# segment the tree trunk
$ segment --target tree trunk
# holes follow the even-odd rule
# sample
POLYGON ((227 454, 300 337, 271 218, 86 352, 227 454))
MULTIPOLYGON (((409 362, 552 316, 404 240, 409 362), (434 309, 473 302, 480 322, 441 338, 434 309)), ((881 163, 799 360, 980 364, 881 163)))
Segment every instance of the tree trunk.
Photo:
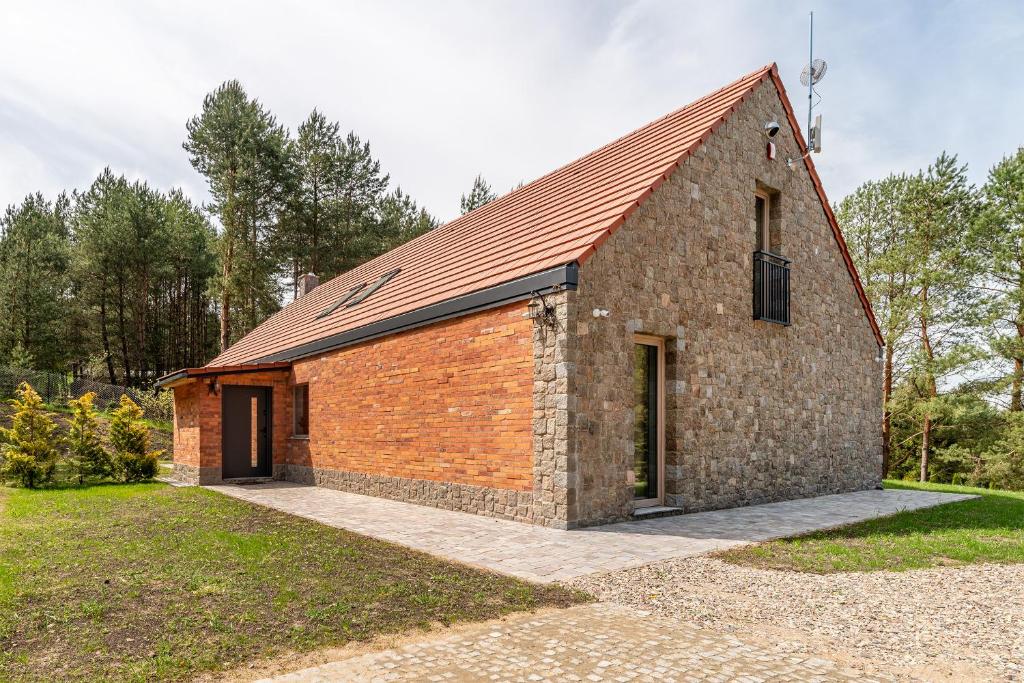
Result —
POLYGON ((226 242, 222 264, 222 272, 223 278, 221 296, 220 331, 220 348, 221 354, 230 347, 232 330, 231 319, 231 293, 233 269, 234 243, 236 226, 235 226, 237 171, 236 165, 232 163, 229 169, 229 173, 227 197, 222 219, 224 226, 223 238, 226 242))
MULTIPOLYGON (((220 349, 222 353, 228 349, 230 345, 231 329, 231 316, 230 311, 231 301, 230 284, 232 272, 233 245, 229 242, 226 248, 222 269, 223 281, 221 295, 220 334, 220 349)), ((230 240, 230 236, 224 236, 230 240)))
POLYGON ((930 416, 926 414, 923 421, 922 428, 922 439, 920 455, 920 481, 923 483, 928 481, 928 471, 931 429, 932 427, 930 416))
MULTIPOLYGON (((926 362, 926 372, 925 376, 927 400, 931 401, 937 397, 937 387, 933 369, 934 353, 929 334, 929 318, 927 314, 928 288, 924 287, 921 292, 922 309, 920 325, 921 331, 922 348, 925 354, 926 362)), ((920 482, 928 482, 928 463, 930 452, 930 447, 932 424, 930 409, 926 409, 922 423, 921 465, 920 482)))
POLYGON ((104 277, 100 299, 100 313, 101 335, 104 353, 109 378, 111 384, 116 384, 116 376, 110 346, 108 327, 108 319, 106 305, 107 285, 104 277))
MULTIPOLYGON (((1022 384, 1024 384, 1024 358, 1018 357, 1014 357, 1014 368, 1011 392, 1010 409, 1011 412, 1020 412, 1022 409, 1022 384)), ((1018 348, 1024 343, 1024 323, 1018 322, 1024 319, 1024 299, 1022 299, 1018 310, 1017 317, 1018 321, 1015 326, 1018 337, 1018 348)))
POLYGON ((1012 412, 1020 412, 1022 409, 1022 377, 1024 377, 1024 359, 1020 358, 1014 358, 1014 372, 1012 384, 1010 406, 1009 410, 1012 412))
POLYGON ((891 448, 891 420, 892 414, 889 404, 891 398, 893 381, 893 352, 892 345, 886 345, 885 350, 884 375, 883 382, 883 411, 882 434, 882 474, 883 478, 887 477, 889 472, 891 448))
POLYGON ((119 336, 121 348, 122 361, 125 374, 125 384, 131 386, 131 381, 130 375, 131 367, 127 343, 127 334, 125 314, 125 294, 123 277, 118 277, 118 316, 119 336))

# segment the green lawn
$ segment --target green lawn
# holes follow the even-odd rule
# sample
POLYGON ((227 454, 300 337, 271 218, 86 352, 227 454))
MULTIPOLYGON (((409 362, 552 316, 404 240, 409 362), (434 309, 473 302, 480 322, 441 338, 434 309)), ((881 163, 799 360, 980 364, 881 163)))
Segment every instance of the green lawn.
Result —
POLYGON ((35 491, 0 488, 0 680, 130 680, 181 679, 288 651, 303 651, 441 623, 492 618, 511 611, 572 604, 583 596, 557 587, 543 587, 435 559, 427 555, 259 507, 198 488, 172 488, 158 483, 35 491))
POLYGON ((886 481, 885 488, 913 489, 957 493, 979 494, 981 498, 920 510, 907 512, 826 531, 739 548, 721 553, 717 557, 733 563, 765 568, 820 573, 851 571, 901 570, 985 562, 1004 563, 1024 563, 1024 493, 981 489, 959 486, 886 481))

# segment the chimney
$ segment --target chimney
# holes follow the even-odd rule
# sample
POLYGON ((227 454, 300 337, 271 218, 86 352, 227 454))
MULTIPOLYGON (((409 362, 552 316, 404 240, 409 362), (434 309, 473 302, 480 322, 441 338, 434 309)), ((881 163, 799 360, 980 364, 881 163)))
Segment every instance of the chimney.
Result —
POLYGON ((308 273, 301 276, 299 280, 298 296, 301 296, 310 292, 319 285, 319 277, 312 273, 308 273))

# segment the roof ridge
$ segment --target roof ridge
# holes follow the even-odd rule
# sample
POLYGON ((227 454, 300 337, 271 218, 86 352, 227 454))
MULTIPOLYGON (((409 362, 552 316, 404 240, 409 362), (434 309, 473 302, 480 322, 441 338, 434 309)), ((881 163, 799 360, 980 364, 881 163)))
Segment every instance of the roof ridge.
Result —
MULTIPOLYGON (((777 65, 773 62, 765 66, 755 70, 719 88, 675 109, 636 128, 603 145, 552 170, 519 187, 515 188, 473 211, 478 211, 523 190, 580 162, 597 155, 601 152, 620 143, 624 140, 659 123, 675 116, 701 103, 711 99, 723 92, 739 85, 743 82, 756 76, 762 76, 771 71, 777 65)), ((474 212, 470 211, 439 227, 446 227, 462 220, 474 212)))

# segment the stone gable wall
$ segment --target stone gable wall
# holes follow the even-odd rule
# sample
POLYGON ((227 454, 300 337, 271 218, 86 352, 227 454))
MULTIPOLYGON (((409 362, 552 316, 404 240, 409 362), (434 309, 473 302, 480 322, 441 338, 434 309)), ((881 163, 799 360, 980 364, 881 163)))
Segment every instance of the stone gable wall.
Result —
POLYGON ((805 166, 799 161, 791 171, 784 160, 800 156, 774 85, 769 80, 582 265, 567 354, 576 374, 569 453, 578 463, 577 524, 595 524, 631 515, 632 409, 633 334, 642 333, 666 338, 666 503, 692 511, 744 505, 874 487, 879 484, 881 455, 879 371, 876 342, 805 166), (780 193, 772 220, 773 244, 791 261, 791 327, 752 320, 752 253, 755 249, 754 192, 759 186, 780 193), (776 161, 767 160, 762 125, 771 119, 781 122, 776 161), (595 307, 612 311, 608 318, 593 318, 595 307))

